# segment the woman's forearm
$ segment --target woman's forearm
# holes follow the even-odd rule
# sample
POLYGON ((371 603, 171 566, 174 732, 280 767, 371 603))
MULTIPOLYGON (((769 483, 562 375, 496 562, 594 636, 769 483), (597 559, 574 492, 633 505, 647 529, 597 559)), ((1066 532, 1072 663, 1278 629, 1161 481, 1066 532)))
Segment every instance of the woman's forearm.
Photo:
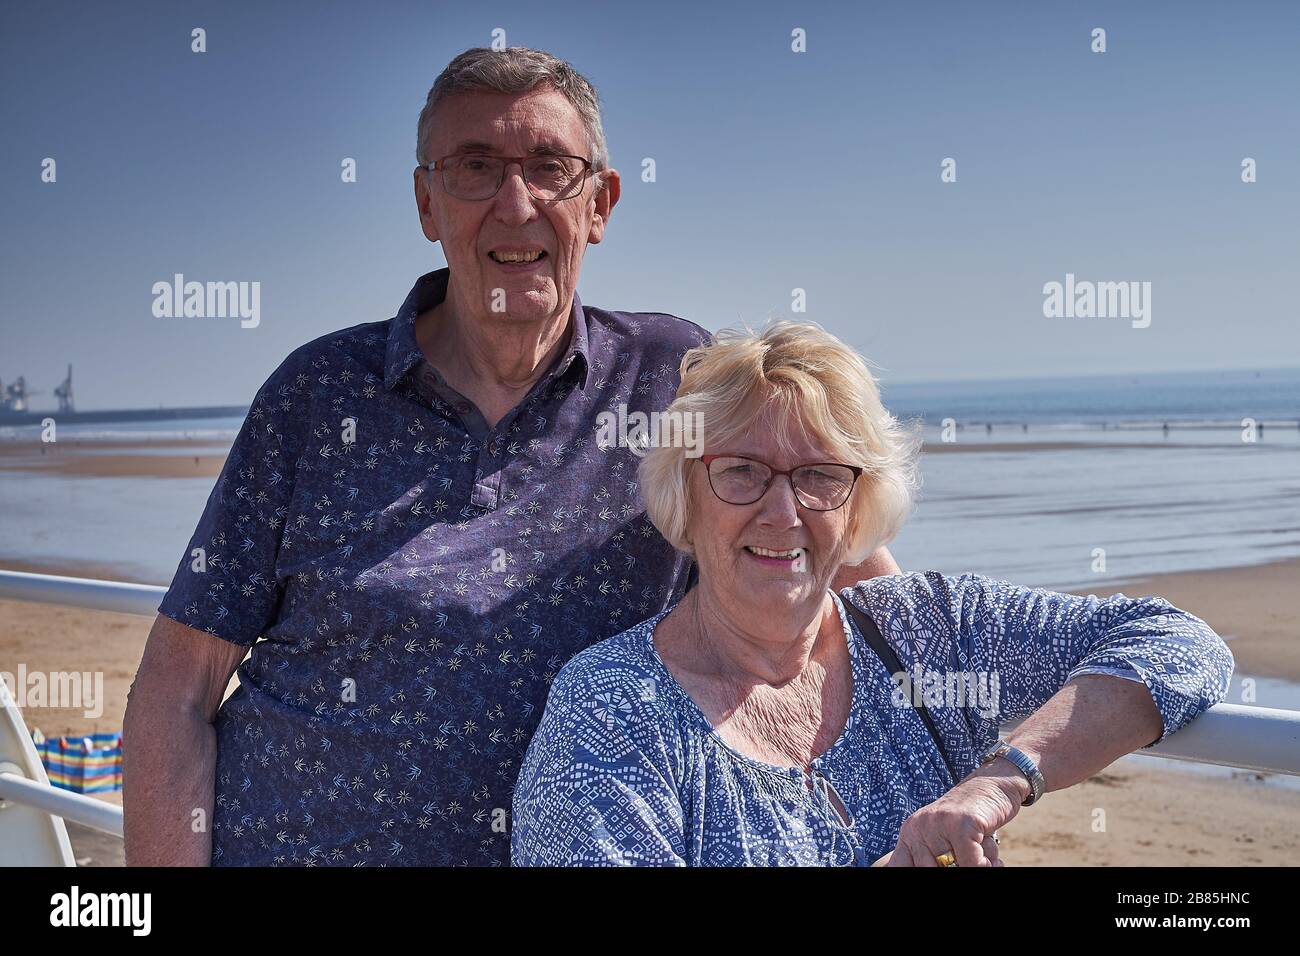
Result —
POLYGON ((177 712, 151 700, 147 704, 138 698, 128 705, 124 726, 124 831, 126 863, 130 866, 207 866, 210 862, 216 755, 215 727, 196 712, 184 713, 178 718, 177 712))
MULTIPOLYGON (((1065 789, 1091 776, 1123 756, 1158 740, 1164 729, 1161 715, 1145 683, 1109 675, 1085 674, 1071 680, 1004 739, 1034 760, 1043 775, 1046 791, 1065 789)), ((994 779, 1023 799, 1031 791, 1024 775, 1006 759, 997 759, 972 774, 994 779)))

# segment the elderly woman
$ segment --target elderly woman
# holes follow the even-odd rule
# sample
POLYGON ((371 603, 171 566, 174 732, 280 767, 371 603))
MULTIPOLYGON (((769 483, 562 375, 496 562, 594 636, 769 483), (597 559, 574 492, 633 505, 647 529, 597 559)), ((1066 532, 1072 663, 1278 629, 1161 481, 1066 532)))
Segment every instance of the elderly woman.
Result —
POLYGON ((1161 741, 1225 696, 1234 661, 1226 646, 1204 622, 1158 598, 1082 597, 1017 586, 972 574, 950 577, 934 571, 876 578, 836 593, 828 587, 841 565, 856 562, 896 534, 913 501, 916 441, 883 408, 872 375, 856 353, 816 326, 782 323, 762 333, 725 333, 683 359, 681 386, 665 420, 699 423, 706 453, 691 459, 670 440, 649 449, 640 469, 648 516, 666 538, 698 563, 698 583, 673 607, 578 654, 558 673, 514 794, 512 860, 523 865, 1000 865, 995 831, 1045 792, 1071 786, 1131 751, 1161 741), (998 740, 1000 722, 1027 717, 1005 741, 998 740))

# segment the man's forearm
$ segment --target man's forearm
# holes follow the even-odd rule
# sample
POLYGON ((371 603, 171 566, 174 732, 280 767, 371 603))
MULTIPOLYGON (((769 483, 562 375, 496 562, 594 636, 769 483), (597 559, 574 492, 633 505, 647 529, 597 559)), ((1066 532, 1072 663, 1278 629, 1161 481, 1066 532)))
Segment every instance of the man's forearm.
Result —
POLYGON ((126 862, 130 866, 208 866, 211 858, 211 826, 215 786, 216 736, 214 727, 196 713, 179 720, 156 707, 138 710, 131 705, 124 723, 124 835, 126 862))
MULTIPOLYGON (((1089 777, 1121 757, 1157 740, 1164 730, 1161 715, 1144 683, 1114 676, 1089 674, 1074 678, 1004 739, 1034 760, 1042 773, 1047 792, 1067 788, 1089 777)), ((1030 785, 1022 772, 1006 759, 998 759, 971 774, 993 778, 1023 799, 1030 794, 1030 785)))

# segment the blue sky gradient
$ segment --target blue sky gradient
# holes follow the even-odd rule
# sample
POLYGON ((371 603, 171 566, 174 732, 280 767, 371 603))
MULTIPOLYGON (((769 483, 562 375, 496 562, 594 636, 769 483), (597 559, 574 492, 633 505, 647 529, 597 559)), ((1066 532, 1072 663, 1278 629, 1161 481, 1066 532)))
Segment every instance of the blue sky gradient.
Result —
POLYGON ((589 305, 680 314, 710 328, 790 314, 791 288, 807 289, 807 315, 862 350, 888 382, 1300 365, 1294 272, 1300 260, 1300 3, 712 4, 148 3, 108 6, 57 2, 7 5, 0 15, 0 200, 6 213, 0 235, 0 380, 24 374, 42 409, 71 361, 80 408, 243 403, 291 349, 327 331, 391 316, 418 275, 446 263, 420 232, 411 191, 416 119, 433 78, 458 51, 491 43, 492 31, 569 60, 600 89, 611 156, 625 183, 605 244, 589 249, 578 292, 589 305), (1070 272, 1082 279, 1152 282, 1152 326, 1134 330, 1126 320, 1044 318, 1042 286, 1070 272), (192 279, 262 282, 261 326, 242 330, 237 319, 154 318, 151 286, 179 272, 192 279), (189 52, 192 27, 207 29, 208 53, 189 52), (1240 182, 1242 157, 1258 161, 1258 183, 1240 182), (340 182, 342 158, 357 159, 359 182, 340 182), (40 182, 43 158, 58 160, 58 183, 40 182), (942 158, 957 159, 957 183, 939 181, 942 158), (808 53, 790 52, 792 28, 807 30, 808 53), (1091 53, 1089 32, 1106 28, 1108 52, 1091 53), (640 181, 642 158, 655 158, 658 182, 640 181))

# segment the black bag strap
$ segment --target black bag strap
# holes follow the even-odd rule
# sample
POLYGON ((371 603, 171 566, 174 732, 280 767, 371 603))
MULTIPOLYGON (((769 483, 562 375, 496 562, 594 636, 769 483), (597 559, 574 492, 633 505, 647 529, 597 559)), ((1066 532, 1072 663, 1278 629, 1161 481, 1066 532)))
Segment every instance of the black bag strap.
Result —
MULTIPOLYGON (((864 611, 845 598, 840 598, 857 624, 864 638, 868 644, 884 662, 891 675, 906 672, 893 648, 884 639, 873 619, 864 611)), ((940 735, 922 700, 917 700, 912 706, 916 710, 931 734, 955 785, 960 779, 953 764, 948 755, 940 735)))

